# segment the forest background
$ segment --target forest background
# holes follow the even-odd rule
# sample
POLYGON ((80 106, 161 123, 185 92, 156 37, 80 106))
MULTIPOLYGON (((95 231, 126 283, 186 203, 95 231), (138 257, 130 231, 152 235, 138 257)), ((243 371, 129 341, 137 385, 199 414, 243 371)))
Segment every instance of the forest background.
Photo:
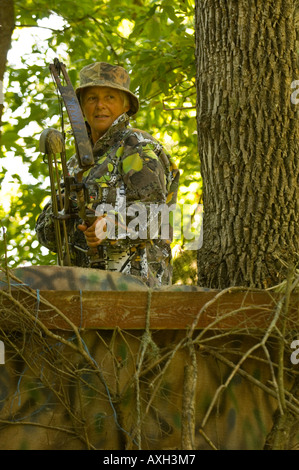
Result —
MULTIPOLYGON (((139 112, 131 122, 132 126, 146 130, 160 140, 180 167, 181 180, 178 204, 191 204, 195 212, 200 206, 202 185, 196 133, 196 98, 194 45, 194 0, 112 0, 25 0, 14 0, 14 26, 11 47, 8 53, 3 85, 4 104, 2 120, 0 174, 0 205, 1 239, 0 254, 10 268, 25 265, 47 265, 56 264, 56 256, 38 244, 34 229, 36 219, 50 196, 48 168, 39 150, 39 138, 43 129, 50 127, 61 129, 60 105, 55 86, 49 72, 49 65, 57 57, 65 64, 74 87, 78 84, 78 76, 80 68, 94 61, 103 61, 124 66, 131 75, 131 90, 139 96, 141 107, 139 112)), ((196 283, 196 251, 184 251, 184 238, 173 243, 174 263, 174 283, 196 283)), ((74 153, 72 139, 67 140, 67 159, 74 153)), ((65 122, 67 132, 71 127, 65 122)))

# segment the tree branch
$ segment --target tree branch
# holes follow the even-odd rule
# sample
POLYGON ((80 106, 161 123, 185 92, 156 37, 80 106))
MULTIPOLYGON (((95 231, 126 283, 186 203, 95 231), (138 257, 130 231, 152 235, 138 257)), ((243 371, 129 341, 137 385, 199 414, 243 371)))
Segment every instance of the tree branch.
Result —
POLYGON ((0 9, 0 83, 1 87, 0 88, 0 138, 1 136, 2 117, 3 109, 3 95, 1 91, 3 80, 7 59, 7 53, 11 46, 11 39, 12 33, 15 27, 14 0, 1 0, 0 9))

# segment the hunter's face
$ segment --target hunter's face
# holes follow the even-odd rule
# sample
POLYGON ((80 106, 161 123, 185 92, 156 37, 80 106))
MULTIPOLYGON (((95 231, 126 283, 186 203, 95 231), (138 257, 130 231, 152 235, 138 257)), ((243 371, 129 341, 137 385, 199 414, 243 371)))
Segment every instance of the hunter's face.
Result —
POLYGON ((81 102, 83 113, 87 121, 91 128, 91 135, 94 143, 101 137, 103 136, 117 117, 129 110, 129 106, 125 106, 123 95, 118 90, 108 87, 103 87, 95 86, 93 87, 89 87, 81 94, 81 102))

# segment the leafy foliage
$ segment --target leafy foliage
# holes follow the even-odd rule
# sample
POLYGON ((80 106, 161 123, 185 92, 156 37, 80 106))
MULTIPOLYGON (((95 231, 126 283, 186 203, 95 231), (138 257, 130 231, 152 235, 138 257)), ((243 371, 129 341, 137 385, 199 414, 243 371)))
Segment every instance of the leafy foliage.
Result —
MULTIPOLYGON (((9 266, 14 267, 23 263, 38 264, 56 263, 55 255, 49 254, 37 244, 34 231, 35 221, 49 193, 48 169, 37 148, 40 132, 47 127, 60 127, 59 105, 54 85, 50 76, 48 65, 57 55, 65 64, 73 84, 77 85, 79 69, 91 62, 98 60, 123 65, 131 74, 131 88, 140 98, 141 108, 131 125, 147 130, 163 142, 181 168, 181 185, 180 202, 196 203, 200 200, 201 184, 197 147, 195 107, 196 100, 193 27, 194 9, 193 0, 162 1, 144 0, 81 0, 77 2, 71 0, 27 0, 25 4, 22 0, 15 0, 16 24, 16 33, 35 27, 44 32, 48 31, 48 40, 42 42, 37 39, 30 53, 20 57, 21 66, 16 67, 8 62, 3 133, 1 144, 3 161, 0 177, 3 182, 8 182, 7 159, 21 161, 21 166, 15 166, 14 174, 10 173, 9 180, 13 182, 13 192, 11 196, 1 193, 6 202, 0 210, 1 223, 6 229, 8 243, 7 260, 9 266)), ((68 158, 73 150, 70 144, 68 158)), ((14 39, 15 44, 22 39, 14 39)))

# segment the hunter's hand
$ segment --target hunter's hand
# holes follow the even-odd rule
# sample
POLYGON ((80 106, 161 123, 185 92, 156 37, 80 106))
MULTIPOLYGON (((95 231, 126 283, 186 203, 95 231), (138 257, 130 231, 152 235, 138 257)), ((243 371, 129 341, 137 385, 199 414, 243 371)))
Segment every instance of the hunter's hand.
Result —
POLYGON ((78 229, 82 231, 84 233, 87 244, 90 248, 92 248, 96 247, 101 244, 103 240, 107 237, 107 224, 105 218, 106 217, 101 216, 96 219, 93 224, 89 227, 85 224, 78 225, 78 229))

